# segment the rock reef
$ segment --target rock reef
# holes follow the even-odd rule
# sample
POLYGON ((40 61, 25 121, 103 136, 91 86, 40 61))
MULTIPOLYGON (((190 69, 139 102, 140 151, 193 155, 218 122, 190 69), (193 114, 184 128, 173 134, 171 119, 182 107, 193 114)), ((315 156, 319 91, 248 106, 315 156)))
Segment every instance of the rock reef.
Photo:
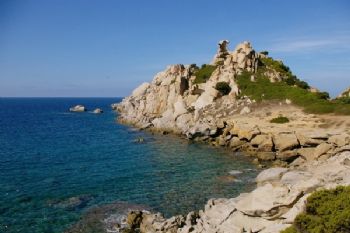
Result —
MULTIPOLYGON (((288 99, 263 103, 242 95, 236 78, 244 72, 249 72, 251 81, 254 82, 262 59, 266 58, 266 53, 259 53, 254 50, 249 42, 240 43, 232 52, 227 47, 230 41, 224 40, 219 42, 219 48, 211 64, 214 69, 204 82, 197 80, 198 68, 194 65, 172 65, 156 75, 151 83, 143 83, 120 103, 111 106, 119 112, 118 122, 133 125, 141 129, 146 129, 183 135, 190 140, 200 141, 217 146, 227 147, 234 151, 245 151, 247 155, 254 156, 256 161, 273 161, 274 165, 281 167, 266 169, 257 178, 257 187, 253 192, 241 195, 232 199, 211 199, 200 213, 191 212, 186 216, 176 216, 166 220, 160 214, 142 213, 137 225, 141 232, 260 232, 273 233, 286 228, 303 209, 306 198, 311 192, 320 188, 328 188, 340 184, 349 184, 350 142, 350 119, 333 116, 322 116, 305 113, 288 99), (282 115, 287 116, 291 121, 284 124, 271 124, 271 119, 282 115), (218 83, 226 83, 228 92, 223 94, 218 87, 218 83)), ((280 82, 287 79, 284 73, 272 67, 264 67, 263 72, 270 82, 280 82)))

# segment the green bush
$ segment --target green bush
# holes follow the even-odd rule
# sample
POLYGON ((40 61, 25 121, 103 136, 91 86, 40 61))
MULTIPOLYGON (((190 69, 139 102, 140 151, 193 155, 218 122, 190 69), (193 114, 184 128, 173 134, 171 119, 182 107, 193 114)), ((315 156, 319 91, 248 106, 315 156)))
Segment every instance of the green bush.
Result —
POLYGON ((315 94, 321 99, 325 99, 326 100, 330 99, 329 93, 327 92, 316 92, 315 94))
POLYGON ((308 90, 293 85, 292 87, 285 82, 277 82, 273 83, 265 76, 260 72, 257 73, 255 82, 253 82, 249 79, 252 74, 253 73, 245 72, 235 78, 241 92, 240 95, 243 96, 245 95, 259 102, 266 100, 273 100, 284 101, 285 99, 289 99, 295 104, 304 108, 305 111, 311 113, 332 113, 350 115, 350 105, 338 100, 332 101, 325 99, 325 94, 321 94, 313 93, 308 90))
POLYGON ((221 94, 222 95, 226 95, 230 93, 231 89, 231 88, 227 82, 218 82, 215 87, 217 91, 218 90, 221 94))
POLYGON ((269 67, 281 73, 289 73, 291 74, 290 68, 288 66, 284 65, 282 61, 278 61, 271 58, 272 57, 268 57, 266 58, 262 58, 260 59, 263 65, 267 67, 269 67))
POLYGON ((217 67, 213 65, 209 65, 203 64, 201 68, 195 71, 194 74, 196 77, 194 81, 194 83, 198 84, 199 83, 205 83, 210 77, 216 68, 217 67))
POLYGON ((345 186, 340 186, 336 188, 331 190, 324 190, 318 191, 314 193, 307 198, 306 210, 305 213, 302 213, 297 216, 292 226, 281 232, 282 233, 346 233, 350 232, 350 186, 344 187, 345 186))
POLYGON ((262 51, 259 53, 266 55, 266 56, 270 53, 267 51, 262 51))
POLYGON ((289 121, 289 119, 288 118, 283 116, 279 116, 279 117, 271 119, 270 122, 272 123, 276 123, 281 124, 290 122, 289 121))

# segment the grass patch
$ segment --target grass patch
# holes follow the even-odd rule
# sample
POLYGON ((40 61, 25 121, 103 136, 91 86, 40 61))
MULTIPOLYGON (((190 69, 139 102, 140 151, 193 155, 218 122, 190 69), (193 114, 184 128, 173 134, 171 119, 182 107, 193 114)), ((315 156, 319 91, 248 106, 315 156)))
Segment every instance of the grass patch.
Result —
POLYGON ((217 67, 218 66, 213 65, 209 65, 204 64, 201 68, 197 69, 194 73, 194 74, 196 77, 194 81, 195 84, 204 83, 208 80, 214 71, 217 67))
POLYGON ((230 93, 231 89, 231 88, 227 82, 219 82, 217 83, 216 84, 215 89, 219 91, 221 94, 221 95, 225 96, 223 95, 228 95, 230 93))
POLYGON ((307 200, 306 208, 306 212, 298 215, 294 221, 293 225, 280 233, 343 233, 350 232, 350 186, 344 187, 345 186, 340 186, 336 188, 331 190, 324 190, 318 191, 309 196, 307 200))
POLYGON ((291 86, 284 82, 279 82, 271 83, 269 79, 259 72, 256 74, 257 78, 255 82, 251 82, 250 79, 251 73, 245 72, 238 76, 236 80, 239 87, 241 91, 241 96, 248 95, 251 99, 255 99, 258 103, 264 100, 280 100, 285 101, 285 99, 289 99, 295 104, 299 106, 303 107, 306 112, 319 114, 332 113, 346 115, 350 115, 350 104, 346 103, 346 101, 332 100, 325 99, 325 94, 313 93, 305 89, 301 88, 297 86, 291 86))
POLYGON ((290 122, 289 121, 289 120, 288 118, 283 116, 278 116, 280 117, 274 118, 271 120, 269 121, 272 123, 276 123, 281 124, 290 122))

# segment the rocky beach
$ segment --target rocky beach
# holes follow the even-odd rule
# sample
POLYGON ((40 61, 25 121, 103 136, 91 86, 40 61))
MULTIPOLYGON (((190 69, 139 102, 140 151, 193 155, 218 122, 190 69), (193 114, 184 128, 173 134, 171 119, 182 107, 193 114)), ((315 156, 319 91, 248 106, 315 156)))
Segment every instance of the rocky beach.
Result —
POLYGON ((248 41, 238 44, 233 51, 228 50, 229 41, 223 40, 218 43, 218 50, 211 63, 198 68, 195 64, 189 65, 172 65, 156 75, 151 83, 143 83, 121 102, 111 106, 119 113, 118 121, 124 124, 132 125, 140 129, 154 131, 165 134, 173 133, 194 141, 206 143, 218 147, 226 147, 233 151, 241 151, 254 158, 254 162, 263 168, 265 160, 273 166, 261 172, 256 179, 257 188, 249 193, 243 193, 231 199, 210 199, 202 210, 166 219, 159 213, 137 211, 129 213, 128 220, 129 226, 123 231, 158 232, 220 232, 224 233, 245 232, 255 232, 276 233, 290 226, 298 214, 304 211, 307 197, 316 190, 350 184, 350 118, 347 114, 350 108, 347 102, 349 93, 348 89, 332 101, 326 94, 298 79, 283 62, 269 57, 266 51, 256 52, 248 41))

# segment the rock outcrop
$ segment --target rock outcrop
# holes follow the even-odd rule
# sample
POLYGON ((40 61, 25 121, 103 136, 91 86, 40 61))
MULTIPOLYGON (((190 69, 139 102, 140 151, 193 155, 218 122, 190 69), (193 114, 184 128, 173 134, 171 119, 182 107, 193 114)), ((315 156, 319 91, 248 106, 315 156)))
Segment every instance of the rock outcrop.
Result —
POLYGON ((86 110, 85 106, 81 105, 77 105, 75 106, 70 108, 69 111, 74 112, 85 112, 86 110))
POLYGON ((348 88, 341 93, 337 98, 344 98, 349 97, 350 99, 350 87, 348 88))
POLYGON ((218 105, 227 106, 227 109, 234 110, 243 109, 242 113, 249 113, 246 108, 237 106, 243 101, 237 102, 235 97, 239 94, 239 90, 235 80, 235 76, 246 70, 246 71, 255 72, 257 68, 259 54, 255 52, 248 41, 238 45, 234 51, 230 52, 227 49, 228 41, 224 40, 219 43, 219 50, 213 61, 216 65, 216 69, 205 83, 194 83, 195 78, 193 67, 188 65, 171 65, 164 71, 157 74, 151 83, 144 83, 134 90, 131 96, 127 97, 119 105, 112 106, 121 113, 119 119, 121 122, 133 124, 139 127, 150 124, 157 129, 167 130, 186 134, 193 128, 200 119, 206 118, 209 109, 218 105), (224 82, 228 83, 231 89, 230 93, 226 96, 221 96, 215 87, 218 82, 224 82))

